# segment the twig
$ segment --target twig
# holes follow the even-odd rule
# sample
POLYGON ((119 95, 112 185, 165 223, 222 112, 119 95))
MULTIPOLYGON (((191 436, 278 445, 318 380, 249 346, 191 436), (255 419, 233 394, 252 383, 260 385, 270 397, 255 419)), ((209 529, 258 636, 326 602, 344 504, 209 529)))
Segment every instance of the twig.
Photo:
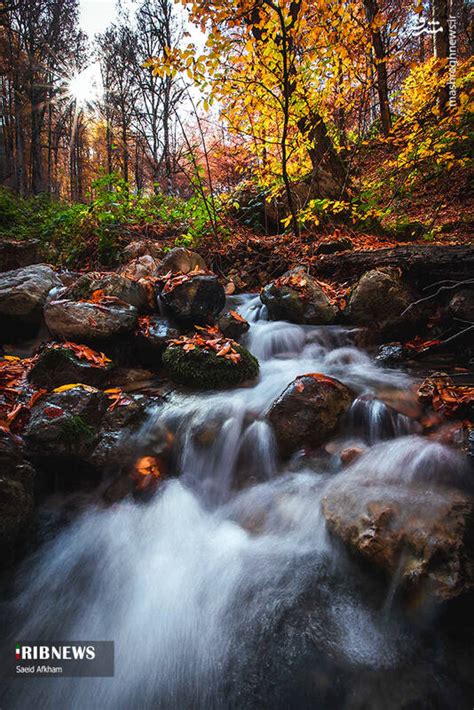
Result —
POLYGON ((442 292, 451 290, 460 286, 468 284, 474 284, 474 278, 472 279, 468 279, 463 281, 457 282, 449 286, 442 286, 434 293, 430 295, 423 298, 417 300, 408 305, 406 309, 400 314, 400 318, 404 315, 415 306, 419 304, 430 300, 434 298, 442 292))

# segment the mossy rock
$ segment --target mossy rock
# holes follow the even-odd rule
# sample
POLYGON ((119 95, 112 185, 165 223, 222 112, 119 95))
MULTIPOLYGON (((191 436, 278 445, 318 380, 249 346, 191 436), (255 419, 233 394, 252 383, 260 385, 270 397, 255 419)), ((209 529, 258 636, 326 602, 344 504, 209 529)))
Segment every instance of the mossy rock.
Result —
POLYGON ((223 388, 238 385, 248 380, 256 378, 259 372, 259 364, 257 359, 245 348, 233 342, 233 348, 241 357, 240 361, 235 363, 204 348, 197 347, 193 350, 186 352, 179 346, 169 346, 163 356, 163 362, 169 373, 171 378, 180 383, 188 386, 203 389, 223 388))
POLYGON ((49 347, 42 351, 38 360, 33 367, 29 375, 29 380, 39 387, 45 388, 49 390, 70 383, 81 383, 93 386, 100 387, 112 368, 111 363, 103 367, 95 366, 87 360, 78 359, 72 350, 66 347, 49 347))

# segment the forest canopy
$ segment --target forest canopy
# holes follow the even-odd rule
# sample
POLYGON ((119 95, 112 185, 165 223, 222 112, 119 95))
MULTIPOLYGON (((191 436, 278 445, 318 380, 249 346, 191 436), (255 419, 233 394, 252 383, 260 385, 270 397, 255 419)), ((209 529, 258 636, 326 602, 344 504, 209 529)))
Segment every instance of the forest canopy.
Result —
POLYGON ((93 239, 99 260, 111 260, 123 231, 158 223, 172 229, 177 243, 194 244, 209 233, 217 241, 227 238, 237 225, 273 233, 287 230, 295 235, 336 225, 378 234, 387 228, 401 229, 414 218, 424 223, 424 234, 433 240, 453 217, 454 198, 428 208, 423 190, 428 183, 434 195, 452 185, 462 194, 469 165, 469 134, 472 28, 468 4, 459 0, 345 0, 329 3, 319 0, 246 0, 174 4, 173 0, 140 0, 119 8, 115 22, 91 39, 80 29, 78 0, 18 0, 0 3, 1 178, 2 183, 0 229, 23 237, 33 230, 56 249, 60 259, 75 259, 83 242, 93 239))

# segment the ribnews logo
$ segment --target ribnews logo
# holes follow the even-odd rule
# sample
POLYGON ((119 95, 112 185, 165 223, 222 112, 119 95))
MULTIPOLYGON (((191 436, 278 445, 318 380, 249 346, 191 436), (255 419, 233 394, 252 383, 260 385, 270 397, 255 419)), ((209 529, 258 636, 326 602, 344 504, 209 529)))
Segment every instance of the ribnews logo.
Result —
POLYGON ((114 641, 62 641, 58 643, 45 642, 23 643, 15 643, 15 665, 13 675, 37 676, 52 675, 94 677, 112 677, 114 673, 114 641))

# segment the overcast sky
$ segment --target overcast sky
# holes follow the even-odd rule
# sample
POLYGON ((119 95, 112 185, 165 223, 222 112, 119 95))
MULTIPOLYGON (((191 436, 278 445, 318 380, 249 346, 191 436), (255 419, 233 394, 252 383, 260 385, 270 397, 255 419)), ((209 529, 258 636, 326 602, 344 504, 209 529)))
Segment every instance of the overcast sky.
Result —
POLYGON ((115 0, 80 0, 80 24, 82 29, 92 38, 97 33, 103 32, 107 27, 116 17, 116 4, 115 0))

